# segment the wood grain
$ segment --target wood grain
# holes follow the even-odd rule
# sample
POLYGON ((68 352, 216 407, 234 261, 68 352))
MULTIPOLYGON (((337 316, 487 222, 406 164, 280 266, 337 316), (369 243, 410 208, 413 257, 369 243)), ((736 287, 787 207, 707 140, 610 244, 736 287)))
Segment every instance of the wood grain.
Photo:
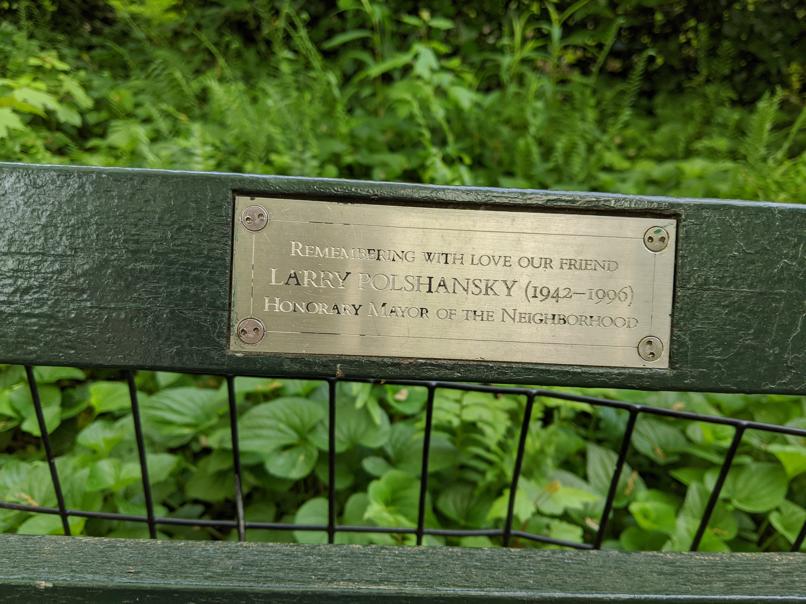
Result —
POLYGON ((212 373, 436 379, 682 390, 799 393, 806 392, 806 241, 806 206, 520 190, 466 188, 265 176, 0 164, 0 362, 141 368, 212 373), (680 221, 670 365, 669 370, 603 368, 529 364, 331 356, 236 356, 227 352, 233 197, 235 192, 353 202, 550 211, 594 212, 676 217, 680 221))
POLYGON ((362 546, 314 546, 48 537, 0 535, 0 602, 106 601, 125 602, 312 602, 331 601, 346 602, 383 601, 588 602, 806 602, 806 557, 800 554, 700 554, 585 552, 534 550, 451 548, 401 548, 362 546))

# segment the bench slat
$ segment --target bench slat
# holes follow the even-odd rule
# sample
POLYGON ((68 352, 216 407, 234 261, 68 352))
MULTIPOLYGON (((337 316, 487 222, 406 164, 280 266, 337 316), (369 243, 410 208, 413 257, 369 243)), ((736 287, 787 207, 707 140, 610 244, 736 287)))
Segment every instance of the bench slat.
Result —
POLYGON ((306 546, 302 545, 129 540, 0 535, 0 602, 105 601, 168 602, 178 601, 219 602, 224 600, 285 602, 442 601, 626 602, 630 601, 697 602, 805 602, 806 596, 806 558, 800 554, 703 554, 580 552, 494 548, 486 549, 437 547, 403 548, 368 546, 306 546))
POLYGON ((806 206, 520 190, 447 187, 245 175, 0 164, 0 362, 143 368, 212 373, 459 380, 683 390, 798 393, 806 392, 806 206), (235 192, 314 199, 494 208, 505 206, 541 210, 673 216, 679 220, 676 286, 673 314, 670 370, 331 356, 236 356, 227 352, 233 197, 235 192))

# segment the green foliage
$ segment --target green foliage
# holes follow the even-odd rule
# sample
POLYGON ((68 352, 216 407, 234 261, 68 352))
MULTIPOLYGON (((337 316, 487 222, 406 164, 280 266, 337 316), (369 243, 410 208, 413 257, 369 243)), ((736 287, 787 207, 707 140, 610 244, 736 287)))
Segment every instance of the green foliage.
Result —
POLYGON ((244 416, 244 429, 240 440, 242 451, 262 461, 267 471, 280 478, 296 479, 304 477, 311 473, 317 461, 318 453, 314 437, 314 431, 324 418, 325 413, 321 406, 306 399, 295 397, 286 397, 251 408, 244 416))
POLYGON ((9 16, 0 25, 0 159, 399 180, 434 183, 612 191, 624 193, 800 201, 805 177, 802 43, 795 42, 804 11, 789 4, 723 0, 710 3, 643 0, 625 3, 606 0, 515 2, 508 5, 439 2, 419 11, 404 1, 341 0, 337 3, 276 1, 191 4, 174 0, 95 0, 90 3, 33 3, 17 0, 5 5, 9 16))
MULTIPOLYGON (((283 521, 318 527, 327 526, 327 386, 319 382, 241 378, 235 380, 246 518, 252 521, 283 521)), ((336 473, 336 512, 339 525, 414 528, 417 524, 422 457, 424 388, 339 383, 337 388, 336 473)), ((233 468, 225 383, 218 377, 139 372, 136 383, 144 419, 148 468, 158 514, 188 518, 230 518, 235 516, 233 468)), ((730 427, 641 415, 636 425, 632 448, 618 484, 606 547, 627 550, 685 550, 690 546, 733 434, 730 427)), ((536 399, 514 509, 515 528, 562 539, 590 541, 598 527, 627 419, 623 411, 543 398, 536 399)), ((62 421, 48 425, 68 506, 81 510, 144 514, 145 508, 130 405, 121 388, 129 389, 114 372, 37 368, 44 408, 62 421)), ((425 512, 426 527, 456 529, 501 527, 507 513, 511 474, 525 401, 518 397, 438 389, 435 401, 425 512)), ((789 548, 806 519, 806 438, 746 432, 701 545, 704 551, 775 551, 789 548)), ((23 421, 29 400, 24 373, 16 366, 0 366, 0 450, 0 500, 39 506, 56 505, 39 441, 23 421)), ((588 394, 689 411, 803 426, 806 397, 587 390, 588 394)), ((0 530, 20 533, 59 534, 61 523, 22 511, 2 510, 0 530)), ((132 523, 73 519, 73 532, 87 535, 148 536, 132 523)), ((249 539, 325 543, 323 530, 272 531, 250 530, 249 539)), ((338 543, 413 544, 413 535, 339 533, 338 543)), ((234 533, 167 527, 164 536, 183 538, 234 538, 234 533)), ((428 537, 427 543, 489 547, 495 540, 428 537)), ((515 540, 516 546, 536 548, 539 544, 515 540)))

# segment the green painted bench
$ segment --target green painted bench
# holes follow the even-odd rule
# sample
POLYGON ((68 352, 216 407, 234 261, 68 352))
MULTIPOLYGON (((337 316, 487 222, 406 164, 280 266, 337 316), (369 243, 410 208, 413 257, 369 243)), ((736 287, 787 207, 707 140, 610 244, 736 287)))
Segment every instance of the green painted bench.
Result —
MULTIPOLYGON (((636 418, 643 413, 702 420, 694 414, 532 388, 454 385, 455 381, 758 393, 806 394, 806 257, 806 207, 793 205, 453 187, 223 174, 0 164, 0 363, 25 365, 40 427, 45 424, 32 366, 57 365, 121 369, 128 374, 148 514, 128 519, 146 523, 154 537, 157 525, 181 521, 154 516, 132 370, 147 369, 223 375, 229 384, 231 418, 235 417, 234 376, 275 376, 326 380, 330 387, 329 482, 334 483, 335 386, 338 381, 385 380, 423 385, 428 391, 423 467, 427 467, 434 392, 443 387, 518 394, 527 400, 510 494, 509 515, 503 527, 477 533, 501 538, 506 546, 514 536, 572 547, 578 551, 515 549, 404 548, 332 545, 321 546, 114 540, 97 538, 0 535, 0 601, 77 600, 91 598, 126 601, 219 601, 225 599, 293 601, 392 599, 401 600, 674 601, 806 601, 806 558, 801 554, 626 554, 600 550, 636 418), (460 360, 351 355, 233 354, 230 348, 230 291, 233 262, 234 198, 239 195, 376 205, 457 208, 606 216, 637 216, 677 221, 669 368, 597 366, 527 362, 460 360), (619 408, 630 415, 596 539, 591 543, 566 543, 514 530, 512 512, 532 402, 544 396, 619 408)), ((734 436, 691 549, 697 549, 744 432, 752 429, 806 436, 800 429, 713 417, 704 420, 734 427, 734 436)), ((246 528, 289 529, 291 525, 245 522, 240 491, 237 422, 232 421, 237 518, 208 522, 237 532, 242 541, 246 528)), ((105 516, 68 508, 60 494, 59 477, 46 431, 43 442, 59 504, 54 509, 27 509, 59 516, 68 535, 70 516, 105 516)), ((332 489, 327 524, 293 528, 326 532, 331 543, 338 532, 364 532, 368 527, 338 526, 332 489)), ((410 532, 422 544, 424 535, 453 533, 424 526, 423 511, 427 474, 420 487, 420 515, 416 528, 387 527, 389 532, 410 532)), ((798 551, 806 534, 805 525, 792 551, 798 551)), ((0 507, 26 510, 25 505, 0 503, 0 507)))

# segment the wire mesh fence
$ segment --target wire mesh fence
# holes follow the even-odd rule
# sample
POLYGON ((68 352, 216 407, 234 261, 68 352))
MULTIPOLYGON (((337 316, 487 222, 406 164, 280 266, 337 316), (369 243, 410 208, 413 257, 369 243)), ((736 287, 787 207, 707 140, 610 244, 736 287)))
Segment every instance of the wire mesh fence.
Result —
MULTIPOLYGON (((249 521, 245 514, 237 399, 234 375, 219 376, 225 381, 232 455, 232 490, 235 514, 228 518, 184 518, 157 516, 149 470, 146 443, 134 370, 123 371, 128 390, 146 514, 133 514, 75 509, 67 505, 34 368, 26 365, 25 373, 56 500, 56 507, 0 501, 0 509, 59 516, 64 535, 71 535, 70 517, 144 523, 152 540, 158 537, 158 527, 162 525, 205 527, 235 531, 239 541, 247 541, 247 530, 319 532, 326 534, 328 543, 334 543, 338 533, 360 533, 414 535, 416 544, 422 546, 425 536, 498 538, 503 546, 512 546, 515 539, 585 550, 600 550, 606 537, 618 489, 639 417, 647 415, 728 427, 732 435, 690 544, 691 552, 699 549, 745 434, 750 430, 771 434, 806 437, 806 429, 794 426, 718 416, 538 388, 430 381, 366 379, 300 376, 282 376, 291 379, 318 380, 327 384, 327 522, 319 524, 249 521), (535 402, 541 398, 619 410, 628 414, 607 492, 593 538, 587 542, 567 540, 519 529, 514 524, 516 499, 535 402), (338 504, 336 488, 337 425, 337 386, 340 382, 378 384, 424 388, 427 393, 423 413, 422 450, 415 526, 370 526, 338 523, 338 504), (482 393, 520 397, 525 401, 519 428, 504 520, 501 527, 464 529, 428 527, 426 520, 426 505, 429 483, 429 469, 434 421, 435 394, 441 390, 482 393)), ((806 538, 806 521, 791 544, 791 551, 799 551, 806 538)))

